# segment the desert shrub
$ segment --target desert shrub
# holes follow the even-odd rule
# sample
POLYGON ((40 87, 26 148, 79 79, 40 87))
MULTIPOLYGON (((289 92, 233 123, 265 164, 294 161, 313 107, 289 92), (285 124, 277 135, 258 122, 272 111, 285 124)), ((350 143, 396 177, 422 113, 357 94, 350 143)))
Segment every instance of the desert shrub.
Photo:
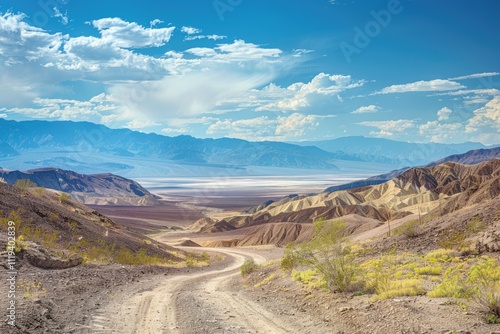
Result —
POLYGON ((415 296, 425 294, 422 281, 418 279, 405 279, 403 280, 391 280, 387 286, 386 290, 380 290, 378 294, 375 298, 376 300, 385 299, 391 298, 399 296, 415 296))
POLYGON ((464 298, 470 298, 470 291, 465 283, 465 279, 466 271, 465 264, 460 264, 458 265, 449 267, 445 272, 442 279, 440 283, 435 286, 427 295, 431 297, 441 297, 464 298))
POLYGON ((41 187, 36 187, 34 190, 35 196, 40 197, 44 194, 45 190, 45 188, 41 187))
POLYGON ((37 186, 35 183, 28 179, 19 179, 14 183, 14 187, 23 192, 24 193, 30 188, 36 187, 37 186))
POLYGON ((443 268, 442 266, 427 266, 423 267, 418 267, 414 268, 414 272, 419 275, 441 275, 443 268))
POLYGON ((445 262, 450 262, 457 258, 458 253, 456 251, 449 249, 438 249, 436 250, 431 252, 425 255, 424 258, 426 260, 430 263, 440 262, 444 263, 445 262))
POLYGON ((420 235, 420 221, 418 220, 412 220, 405 223, 399 227, 395 229, 393 233, 395 236, 399 235, 403 235, 409 238, 414 238, 420 235))
POLYGON ((208 253, 204 252, 200 254, 201 253, 188 252, 185 261, 187 266, 190 267, 194 267, 198 265, 196 264, 203 263, 210 263, 211 259, 208 253))
POLYGON ((461 250, 469 247, 471 242, 467 242, 467 239, 475 234, 484 230, 487 225, 478 217, 472 217, 467 223, 465 229, 458 230, 451 228, 442 232, 438 241, 438 245, 443 248, 448 249, 454 249, 461 250))
POLYGON ((314 222, 314 234, 311 240, 298 245, 292 245, 285 250, 285 259, 282 263, 282 267, 294 268, 300 265, 308 266, 317 270, 323 277, 330 291, 350 291, 358 285, 359 271, 359 264, 357 263, 349 245, 343 241, 345 234, 345 224, 343 220, 328 222, 325 220, 319 220, 314 222))
POLYGON ((471 267, 467 281, 471 286, 473 290, 473 298, 488 314, 486 320, 491 323, 492 322, 496 323, 500 322, 500 268, 496 260, 492 258, 485 257, 482 262, 471 267))
POLYGON ((246 260, 242 266, 240 268, 241 274, 242 276, 246 276, 257 270, 259 267, 259 265, 254 262, 256 261, 250 260, 246 260))
POLYGON ((62 203, 69 203, 71 199, 71 196, 69 194, 65 193, 61 193, 59 196, 59 201, 62 203))
POLYGON ((292 279, 305 285, 311 288, 326 288, 327 285, 322 276, 316 269, 307 269, 309 270, 302 271, 292 270, 292 279))
POLYGON ((263 285, 265 285, 269 283, 272 280, 276 278, 276 274, 274 273, 264 279, 260 282, 254 285, 255 288, 257 288, 263 285))

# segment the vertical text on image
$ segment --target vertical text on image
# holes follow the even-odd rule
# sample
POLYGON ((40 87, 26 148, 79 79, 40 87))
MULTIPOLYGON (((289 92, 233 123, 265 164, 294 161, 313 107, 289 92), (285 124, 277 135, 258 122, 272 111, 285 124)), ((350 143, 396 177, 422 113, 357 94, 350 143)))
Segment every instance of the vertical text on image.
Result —
POLYGON ((7 323, 12 326, 15 326, 16 318, 16 288, 17 272, 15 267, 16 263, 16 256, 15 252, 16 248, 16 229, 15 222, 9 220, 7 230, 8 241, 7 244, 7 267, 8 271, 7 275, 8 289, 7 298, 8 302, 7 311, 7 323))

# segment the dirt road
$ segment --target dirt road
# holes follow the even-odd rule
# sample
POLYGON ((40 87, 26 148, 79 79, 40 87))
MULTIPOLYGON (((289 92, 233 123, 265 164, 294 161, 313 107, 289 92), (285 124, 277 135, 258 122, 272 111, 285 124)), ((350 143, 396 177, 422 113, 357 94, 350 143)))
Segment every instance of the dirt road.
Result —
POLYGON ((94 313, 90 320, 89 333, 135 333, 146 334, 173 333, 177 334, 184 333, 291 333, 298 332, 297 327, 292 324, 289 317, 278 314, 245 297, 238 286, 237 277, 240 267, 246 259, 253 259, 258 263, 264 263, 267 259, 255 251, 244 249, 222 249, 201 249, 208 251, 214 251, 224 253, 229 259, 228 264, 224 269, 214 270, 198 273, 164 276, 143 289, 137 287, 124 290, 114 296, 108 305, 94 313))

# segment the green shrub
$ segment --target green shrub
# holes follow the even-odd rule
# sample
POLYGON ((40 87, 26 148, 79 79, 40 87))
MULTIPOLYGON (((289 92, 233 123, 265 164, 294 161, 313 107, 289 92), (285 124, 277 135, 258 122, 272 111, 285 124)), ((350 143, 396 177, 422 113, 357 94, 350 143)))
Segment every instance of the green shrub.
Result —
POLYGON ((14 187, 23 192, 24 193, 30 188, 36 187, 37 186, 35 183, 28 179, 19 179, 14 183, 14 187))
POLYGON ((241 273, 242 276, 246 276, 257 270, 259 267, 258 263, 257 265, 253 260, 246 260, 242 266, 240 267, 241 273))
POLYGON ((467 281, 473 291, 473 298, 488 314, 487 321, 492 322, 493 319, 499 320, 500 316, 500 268, 496 260, 492 258, 485 257, 482 262, 471 267, 467 281))
POLYGON ((380 291, 375 298, 377 300, 386 299, 395 297, 400 296, 415 296, 425 294, 425 291, 423 287, 423 282, 418 279, 406 279, 402 280, 398 280, 390 281, 385 291, 380 291))
POLYGON ((323 277, 330 291, 350 291, 358 285, 359 271, 359 264, 355 261, 355 257, 348 244, 344 242, 345 232, 345 224, 343 220, 339 220, 328 222, 325 220, 319 220, 314 222, 314 234, 312 239, 299 245, 290 245, 285 251, 285 256, 281 266, 289 269, 301 265, 305 265, 316 269, 323 277))
POLYGON ((442 266, 427 266, 425 267, 418 267, 414 268, 414 272, 419 275, 441 275, 441 274, 443 270, 442 266))
POLYGON ((59 197, 59 201, 62 203, 69 203, 71 200, 71 196, 69 194, 65 193, 60 193, 59 197))

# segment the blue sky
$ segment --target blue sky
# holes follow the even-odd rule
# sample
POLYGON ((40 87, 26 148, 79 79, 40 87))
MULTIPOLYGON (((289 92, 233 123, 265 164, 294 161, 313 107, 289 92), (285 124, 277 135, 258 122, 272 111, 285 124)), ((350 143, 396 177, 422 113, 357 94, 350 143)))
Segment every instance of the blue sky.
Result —
POLYGON ((407 0, 363 1, 343 0, 286 1, 240 0, 113 1, 45 0, 34 1, 3 0, 0 6, 0 117, 16 120, 35 119, 89 121, 115 128, 126 127, 145 132, 154 132, 171 136, 187 134, 197 137, 233 137, 251 140, 297 141, 330 139, 345 136, 360 135, 406 141, 452 143, 477 140, 485 144, 500 144, 500 21, 496 18, 500 7, 499 1, 407 0))

